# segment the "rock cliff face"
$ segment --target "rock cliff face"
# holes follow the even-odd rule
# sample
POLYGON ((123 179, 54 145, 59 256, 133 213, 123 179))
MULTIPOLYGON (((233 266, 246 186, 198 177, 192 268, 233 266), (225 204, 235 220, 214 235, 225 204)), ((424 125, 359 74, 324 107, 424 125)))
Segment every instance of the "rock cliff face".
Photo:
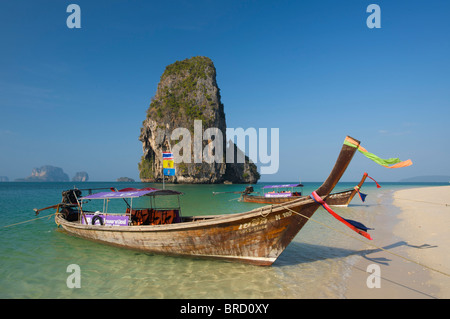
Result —
POLYGON ((18 179, 18 181, 43 182, 62 182, 69 181, 69 178, 67 174, 65 174, 61 168, 48 165, 46 165, 39 168, 34 168, 30 176, 24 179, 18 179))
MULTIPOLYGON (((143 144, 143 155, 139 167, 141 181, 148 182, 162 182, 163 174, 162 152, 174 152, 176 176, 165 176, 166 181, 178 183, 222 183, 226 181, 237 183, 256 183, 259 177, 256 166, 245 156, 245 163, 226 163, 226 125, 224 107, 221 101, 220 92, 216 82, 216 70, 212 61, 206 57, 195 57, 181 61, 178 61, 166 67, 158 85, 156 93, 152 100, 142 127, 139 139, 143 144), (216 157, 214 161, 205 161, 204 154, 215 155, 220 147, 224 156, 220 159, 216 157), (222 141, 216 136, 204 134, 208 128, 217 128, 223 135, 222 141), (202 152, 196 152, 200 147, 202 152)), ((230 143, 236 152, 240 152, 234 144, 230 143)))
POLYGON ((73 178, 72 177, 72 181, 79 182, 87 182, 89 179, 88 173, 84 171, 80 172, 77 172, 73 178))

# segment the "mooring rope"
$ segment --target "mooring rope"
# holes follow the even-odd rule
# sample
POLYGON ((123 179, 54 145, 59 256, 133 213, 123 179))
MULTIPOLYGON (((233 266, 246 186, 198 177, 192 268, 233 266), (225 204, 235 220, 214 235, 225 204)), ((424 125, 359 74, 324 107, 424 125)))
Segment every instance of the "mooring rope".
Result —
POLYGON ((4 226, 1 227, 4 228, 5 228, 21 224, 29 222, 40 219, 49 217, 56 214, 57 213, 51 213, 53 214, 43 216, 20 222, 4 226))
POLYGON ((411 262, 428 269, 435 272, 439 273, 448 277, 450 277, 450 274, 444 272, 421 263, 411 259, 390 251, 381 247, 367 242, 361 239, 354 236, 350 235, 331 226, 314 219, 312 217, 308 217, 285 206, 281 204, 277 204, 284 208, 302 217, 312 221, 323 226, 339 233, 356 240, 361 242, 373 248, 379 249, 388 253, 396 256, 407 261, 411 262))

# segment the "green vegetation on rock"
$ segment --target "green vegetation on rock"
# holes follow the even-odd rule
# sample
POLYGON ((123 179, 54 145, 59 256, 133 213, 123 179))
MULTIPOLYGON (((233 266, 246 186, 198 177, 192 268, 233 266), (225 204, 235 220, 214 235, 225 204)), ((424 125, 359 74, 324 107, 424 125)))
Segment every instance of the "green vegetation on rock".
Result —
POLYGON ((199 56, 190 59, 186 59, 182 61, 178 61, 166 67, 160 82, 161 87, 158 87, 158 93, 152 101, 147 113, 147 118, 151 117, 165 121, 180 115, 189 121, 196 119, 201 120, 206 125, 211 124, 211 119, 205 114, 207 109, 213 107, 217 104, 211 96, 211 92, 207 89, 209 79, 215 78, 215 68, 212 61, 208 58, 199 56))
POLYGON ((150 179, 154 177, 153 170, 153 164, 152 160, 149 160, 143 156, 141 157, 141 161, 139 164, 138 162, 139 176, 141 180, 150 179))

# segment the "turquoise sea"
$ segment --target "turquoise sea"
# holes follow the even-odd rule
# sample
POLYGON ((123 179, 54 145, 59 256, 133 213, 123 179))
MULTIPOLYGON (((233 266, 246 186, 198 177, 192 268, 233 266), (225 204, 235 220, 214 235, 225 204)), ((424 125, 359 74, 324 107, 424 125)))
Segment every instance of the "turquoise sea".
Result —
MULTIPOLYGON (((219 298, 229 299, 268 298, 343 298, 345 294, 345 281, 364 244, 310 221, 271 267, 261 267, 221 261, 181 257, 170 257, 139 252, 93 242, 68 235, 54 223, 53 216, 11 226, 4 227, 36 218, 33 208, 42 208, 60 202, 61 192, 72 188, 129 187, 141 188, 150 186, 160 188, 162 184, 101 182, 72 183, 43 183, 3 182, 0 187, 0 298, 148 298, 152 299, 219 298), (67 267, 73 264, 80 266, 81 288, 68 288, 66 279, 73 273, 67 267)), ((261 205, 236 201, 239 194, 222 194, 213 196, 213 192, 242 191, 246 185, 182 185, 166 184, 166 188, 177 190, 185 193, 180 197, 183 215, 230 214, 249 210, 261 205)), ((382 188, 377 189, 374 182, 365 182, 361 192, 368 194, 364 204, 357 195, 348 208, 334 208, 343 217, 359 221, 370 227, 380 213, 387 211, 394 216, 398 211, 392 204, 392 193, 401 188, 446 185, 442 183, 415 184, 381 183, 382 188)), ((320 208, 312 218, 348 233, 353 233, 334 219, 324 210, 320 208)), ((306 183, 302 193, 309 194, 318 187, 320 183, 306 183)), ((356 183, 338 183, 335 191, 353 187, 356 183)), ((54 209, 40 212, 39 217, 52 214, 54 209)), ((259 183, 253 187, 258 191, 267 183, 259 183)), ((377 229, 370 233, 376 239, 377 229)))

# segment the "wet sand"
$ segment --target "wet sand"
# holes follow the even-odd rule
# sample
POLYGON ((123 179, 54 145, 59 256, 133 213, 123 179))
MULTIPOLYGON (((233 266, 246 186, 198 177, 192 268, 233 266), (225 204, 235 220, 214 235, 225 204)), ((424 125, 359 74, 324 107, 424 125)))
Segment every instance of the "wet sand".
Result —
POLYGON ((375 231, 372 232, 374 239, 362 254, 358 261, 353 265, 352 272, 347 284, 345 298, 366 299, 377 298, 392 299, 450 299, 450 236, 448 232, 450 223, 450 186, 414 188, 395 191, 390 204, 380 205, 375 216, 375 231))

